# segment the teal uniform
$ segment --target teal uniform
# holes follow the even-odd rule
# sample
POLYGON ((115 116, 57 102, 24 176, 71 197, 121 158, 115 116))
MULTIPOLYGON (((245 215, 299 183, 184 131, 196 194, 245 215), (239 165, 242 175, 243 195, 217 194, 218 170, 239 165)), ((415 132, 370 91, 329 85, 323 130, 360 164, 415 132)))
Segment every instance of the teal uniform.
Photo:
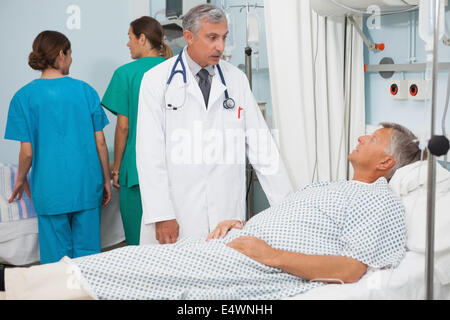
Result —
POLYGON ((103 177, 95 141, 95 131, 101 131, 109 122, 101 105, 97 92, 85 82, 68 77, 53 79, 36 79, 19 90, 13 97, 9 108, 5 139, 32 143, 33 155, 30 182, 30 187, 34 206, 38 216, 40 254, 42 263, 55 262, 62 258, 62 252, 69 257, 77 257, 86 253, 100 253, 100 229, 99 224, 101 203, 103 192, 103 177), (86 215, 80 224, 74 223, 76 215, 86 215), (62 215, 70 216, 62 219, 62 215), (61 223, 65 218, 66 224, 61 223))
POLYGON ((142 212, 142 208, 137 169, 136 166, 136 132, 138 109, 138 105, 140 86, 143 76, 147 71, 165 60, 163 57, 144 57, 120 67, 115 71, 101 102, 104 107, 116 115, 120 114, 129 118, 129 131, 125 150, 123 156, 119 173, 120 195, 120 207, 125 234, 127 244, 132 245, 139 245, 142 212))

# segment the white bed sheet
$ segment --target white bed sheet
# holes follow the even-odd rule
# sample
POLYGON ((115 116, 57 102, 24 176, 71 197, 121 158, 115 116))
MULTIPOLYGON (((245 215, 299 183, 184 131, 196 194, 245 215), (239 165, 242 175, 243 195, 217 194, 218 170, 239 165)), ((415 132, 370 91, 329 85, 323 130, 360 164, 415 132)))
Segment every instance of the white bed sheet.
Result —
MULTIPOLYGON (((38 228, 37 217, 22 220, 0 223, 0 263, 18 266, 28 265, 39 262, 38 228)), ((117 244, 125 240, 123 226, 120 213, 119 194, 115 188, 112 188, 112 194, 110 203, 102 210, 101 223, 101 243, 103 249, 117 244)))
MULTIPOLYGON (((357 283, 345 284, 331 284, 322 286, 292 297, 287 300, 421 300, 425 298, 425 259, 424 254, 408 251, 401 263, 396 269, 388 270, 369 270, 357 283)), ((445 285, 441 284, 435 272, 434 283, 434 299, 441 300, 450 300, 450 284, 445 285)))

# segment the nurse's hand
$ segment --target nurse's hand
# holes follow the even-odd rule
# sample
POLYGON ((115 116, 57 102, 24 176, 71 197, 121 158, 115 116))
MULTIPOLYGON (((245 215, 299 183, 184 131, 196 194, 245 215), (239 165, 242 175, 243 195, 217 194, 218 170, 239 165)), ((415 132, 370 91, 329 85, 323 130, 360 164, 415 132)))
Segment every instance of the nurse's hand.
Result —
POLYGON ((179 225, 175 218, 174 220, 160 221, 155 223, 156 238, 159 243, 162 244, 167 244, 174 243, 177 241, 179 233, 179 225))
POLYGON ((13 202, 16 196, 17 196, 17 200, 21 200, 23 192, 24 191, 28 192, 27 193, 29 198, 31 198, 31 194, 29 185, 27 180, 26 178, 24 179, 20 179, 16 180, 12 194, 8 202, 11 203, 13 202))
POLYGON ((113 187, 115 187, 119 192, 120 190, 119 178, 118 174, 114 174, 112 177, 113 183, 113 187))
POLYGON ((242 221, 238 220, 227 220, 220 222, 214 230, 210 233, 206 239, 206 241, 213 239, 223 238, 228 232, 230 230, 233 228, 240 229, 242 229, 244 224, 242 221))
POLYGON ((104 183, 103 197, 102 202, 102 208, 106 207, 106 205, 110 202, 111 198, 111 185, 109 181, 104 183))

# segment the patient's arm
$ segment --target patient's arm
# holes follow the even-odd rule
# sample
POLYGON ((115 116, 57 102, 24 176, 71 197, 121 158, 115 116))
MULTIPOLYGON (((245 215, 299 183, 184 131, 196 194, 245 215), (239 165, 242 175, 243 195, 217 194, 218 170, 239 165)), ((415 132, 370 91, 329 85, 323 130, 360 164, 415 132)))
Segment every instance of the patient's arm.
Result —
POLYGON ((332 256, 310 255, 274 249, 262 240, 254 237, 240 237, 228 243, 228 246, 240 252, 261 263, 269 266, 278 268, 289 273, 308 280, 317 279, 339 279, 345 282, 356 282, 364 275, 367 270, 367 266, 359 261, 348 257, 340 256, 332 256))

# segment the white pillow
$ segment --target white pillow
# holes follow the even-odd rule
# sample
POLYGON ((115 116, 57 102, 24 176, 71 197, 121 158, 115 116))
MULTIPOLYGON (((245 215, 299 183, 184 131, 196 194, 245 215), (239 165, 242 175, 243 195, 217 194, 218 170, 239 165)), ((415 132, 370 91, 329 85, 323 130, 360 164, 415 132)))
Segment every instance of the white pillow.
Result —
MULTIPOLYGON (((396 171, 389 184, 391 188, 403 202, 406 210, 406 220, 407 236, 406 243, 408 250, 425 254, 426 242, 427 191, 428 161, 419 161, 401 168, 396 171)), ((436 265, 440 279, 443 284, 450 283, 450 265, 448 262, 450 258, 450 173, 438 163, 436 165, 436 189, 435 212, 435 239, 434 245, 435 249, 436 265)))

